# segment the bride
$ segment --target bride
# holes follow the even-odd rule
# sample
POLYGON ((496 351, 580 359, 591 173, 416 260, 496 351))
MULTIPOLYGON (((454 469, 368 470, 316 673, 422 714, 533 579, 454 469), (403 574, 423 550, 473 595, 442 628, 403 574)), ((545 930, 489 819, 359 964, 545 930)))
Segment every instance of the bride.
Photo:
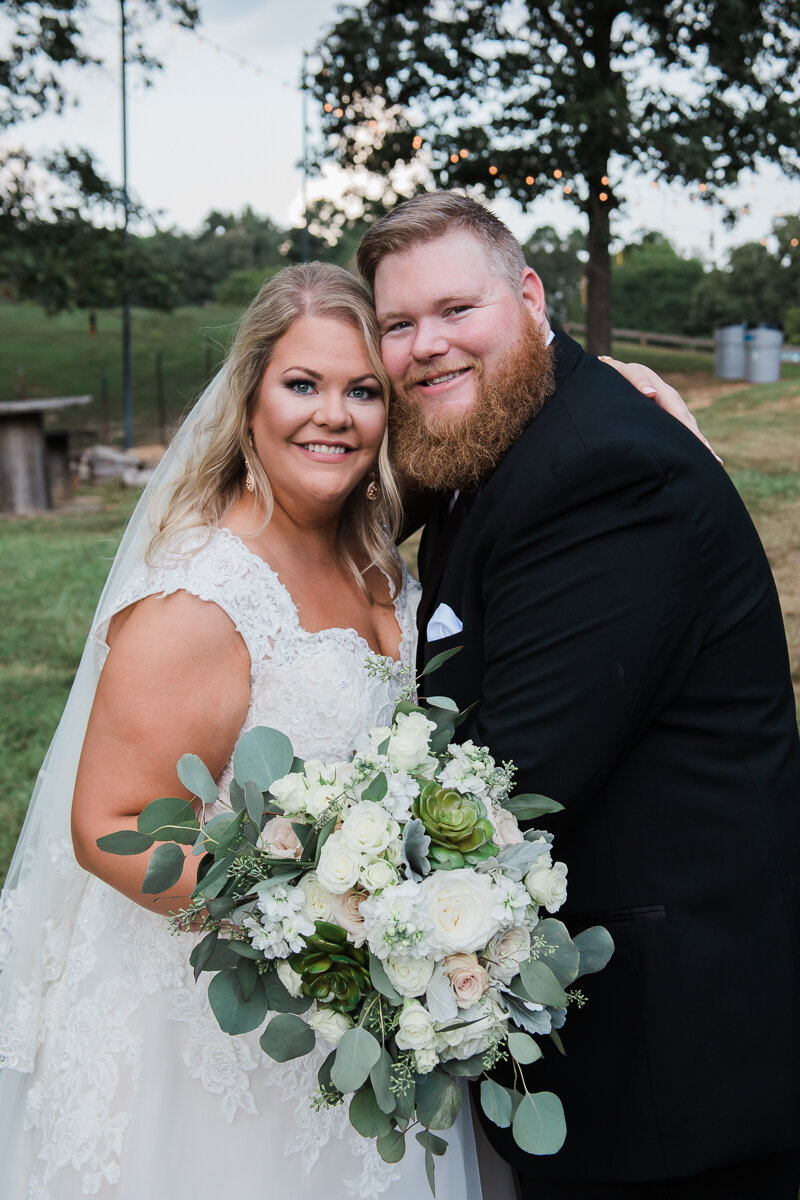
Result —
MULTIPOLYGON (((279 1065, 260 1052, 257 1033, 232 1038, 218 1030, 203 980, 195 985, 188 961, 191 936, 171 936, 164 915, 189 900, 199 860, 188 853, 181 881, 167 897, 149 898, 140 892, 148 857, 105 855, 95 841, 113 830, 135 827, 138 813, 154 796, 188 796, 176 775, 180 755, 194 751, 210 767, 226 800, 236 738, 254 725, 271 725, 285 732, 302 758, 343 759, 360 729, 385 722, 413 659, 418 586, 405 572, 394 548, 401 506, 386 449, 387 385, 369 296, 349 273, 320 263, 287 268, 264 287, 243 318, 229 360, 181 430, 136 510, 104 590, 70 700, 42 771, 4 892, 0 917, 0 1155, 3 1197, 44 1200, 92 1196, 117 1200, 175 1200, 225 1191, 240 1200, 314 1196, 415 1199, 428 1191, 422 1150, 411 1137, 403 1162, 390 1167, 348 1124, 346 1106, 315 1112, 308 1103, 325 1050, 279 1065), (394 665, 388 681, 367 670, 375 655, 394 665)), ((481 1193, 467 1105, 436 1171, 441 1195, 478 1199, 481 1193)))

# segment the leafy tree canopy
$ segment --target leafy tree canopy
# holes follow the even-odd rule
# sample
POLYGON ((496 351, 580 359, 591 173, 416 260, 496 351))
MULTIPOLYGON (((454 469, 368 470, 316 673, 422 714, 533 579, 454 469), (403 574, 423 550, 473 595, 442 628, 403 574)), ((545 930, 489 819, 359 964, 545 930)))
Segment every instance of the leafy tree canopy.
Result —
POLYGON ((794 0, 641 0, 552 0, 370 0, 347 7, 316 49, 322 63, 312 83, 323 109, 326 142, 320 153, 383 179, 387 207, 403 194, 421 186, 466 187, 480 196, 510 195, 524 207, 550 187, 559 188, 588 218, 589 347, 606 352, 610 339, 610 214, 622 203, 624 174, 633 166, 667 180, 702 181, 710 192, 734 181, 742 169, 770 159, 793 173, 800 171, 800 45, 794 0))

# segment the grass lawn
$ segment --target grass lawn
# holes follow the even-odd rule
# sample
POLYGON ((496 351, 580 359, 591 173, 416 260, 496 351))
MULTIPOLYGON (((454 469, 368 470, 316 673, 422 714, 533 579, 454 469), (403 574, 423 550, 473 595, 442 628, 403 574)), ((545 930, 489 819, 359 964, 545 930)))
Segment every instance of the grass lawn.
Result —
MULTIPOLYGON (((101 511, 67 513, 38 518, 0 520, 0 612, 0 767, 5 784, 0 799, 0 876, 2 880, 43 755, 59 719, 102 584, 136 496, 110 487, 96 492, 101 511)), ((784 608, 796 690, 800 695, 800 368, 785 367, 782 383, 759 387, 720 384, 712 379, 708 355, 699 365, 686 362, 686 355, 659 349, 657 356, 648 349, 647 361, 657 366, 690 398, 702 426, 720 454, 749 507, 770 555, 784 608)), ((66 390, 83 390, 75 375, 66 390)), ((192 328, 202 330, 205 309, 192 328)))

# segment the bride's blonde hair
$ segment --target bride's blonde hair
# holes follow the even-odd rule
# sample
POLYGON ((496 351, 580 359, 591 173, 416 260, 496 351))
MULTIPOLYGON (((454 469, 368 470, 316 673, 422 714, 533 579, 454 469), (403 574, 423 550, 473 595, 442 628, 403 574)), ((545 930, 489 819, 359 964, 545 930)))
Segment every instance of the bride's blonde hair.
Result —
MULTIPOLYGON (((255 488, 254 495, 265 506, 265 525, 270 521, 274 505, 267 471, 249 446, 249 429, 263 375, 276 343, 301 316, 318 316, 342 321, 359 331, 372 372, 380 383, 386 409, 389 401, 389 380, 380 358, 380 337, 372 303, 366 289, 346 270, 329 264, 314 262, 286 267, 264 284, 242 317, 228 360, 216 382, 221 392, 212 406, 211 425, 198 432, 195 451, 190 450, 183 470, 163 513, 148 551, 148 558, 167 545, 176 533, 195 527, 214 527, 242 493, 248 460, 255 488)), ((341 556, 362 588, 367 591, 356 555, 386 572, 397 588, 400 576, 394 545, 400 526, 402 500, 389 459, 385 432, 376 464, 379 496, 374 502, 367 499, 367 478, 357 485, 346 501, 338 532, 341 556)))

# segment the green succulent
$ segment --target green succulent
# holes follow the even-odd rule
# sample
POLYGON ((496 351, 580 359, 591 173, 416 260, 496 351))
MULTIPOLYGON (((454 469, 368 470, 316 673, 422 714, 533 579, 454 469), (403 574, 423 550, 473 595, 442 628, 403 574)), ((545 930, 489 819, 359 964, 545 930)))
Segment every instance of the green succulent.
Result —
POLYGON ((346 930, 329 922, 315 921, 315 934, 303 935, 306 948, 290 956, 288 961, 293 970, 301 976, 303 993, 342 1013, 349 1013, 355 1009, 362 997, 372 989, 369 968, 369 956, 366 950, 357 948, 347 941, 346 930))
POLYGON ((474 863, 490 857, 498 849, 492 840, 494 830, 482 800, 441 786, 434 780, 425 785, 413 804, 413 815, 421 820, 432 841, 429 857, 433 865, 451 869, 474 863))

